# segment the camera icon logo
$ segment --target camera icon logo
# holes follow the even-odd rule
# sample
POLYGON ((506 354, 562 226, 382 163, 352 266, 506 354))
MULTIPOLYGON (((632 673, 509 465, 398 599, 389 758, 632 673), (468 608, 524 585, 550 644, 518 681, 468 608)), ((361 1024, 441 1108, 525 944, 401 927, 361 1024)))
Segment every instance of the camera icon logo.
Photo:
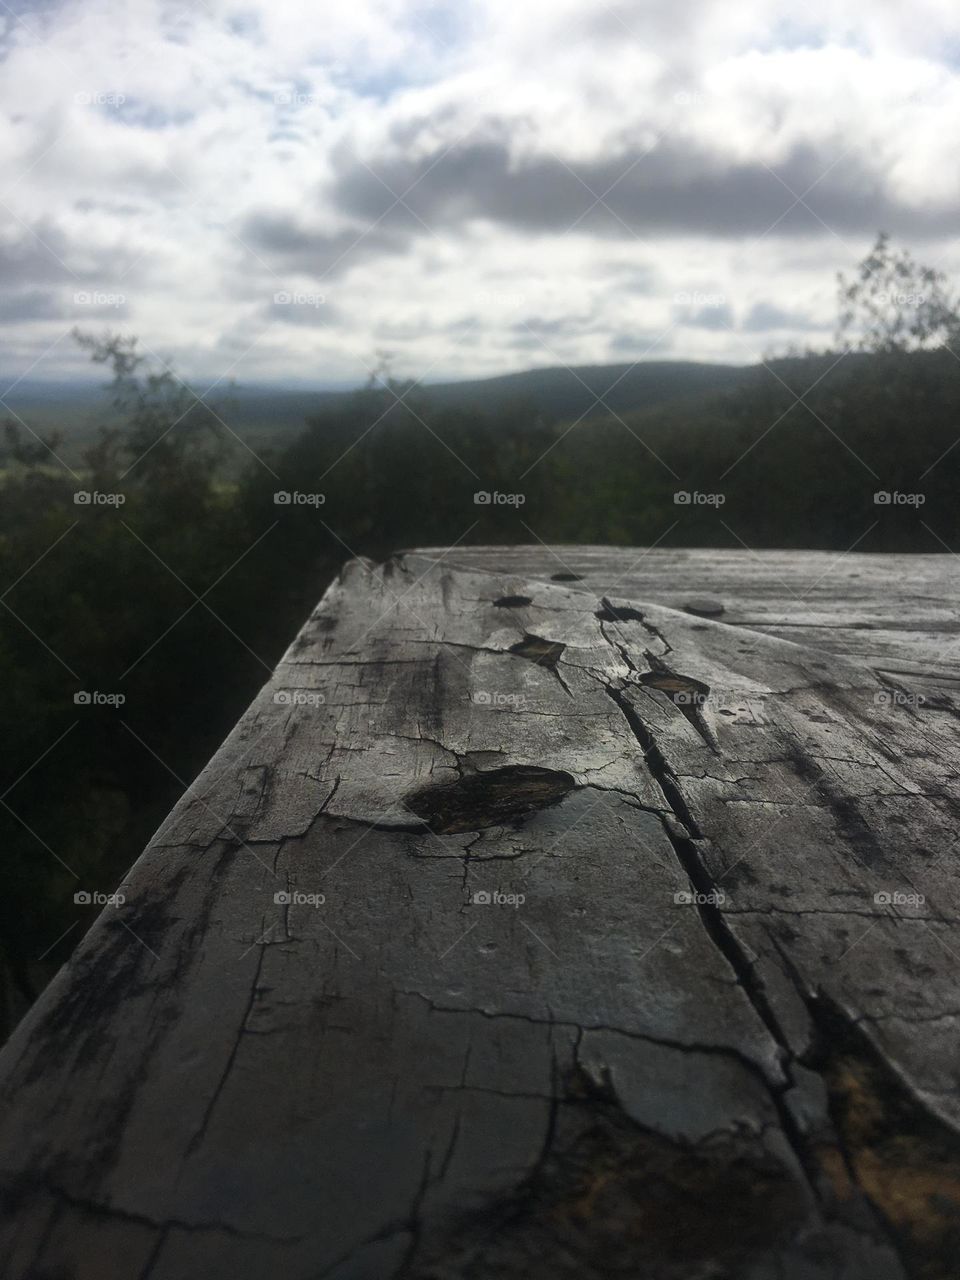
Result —
POLYGON ((92 701, 92 695, 86 691, 76 691, 73 696, 73 701, 75 705, 90 705, 92 701))
POLYGON ((477 905, 490 905, 492 901, 492 897, 490 891, 484 890, 479 890, 474 892, 472 898, 472 902, 477 905))
POLYGON ((88 905, 91 903, 92 899, 90 892, 86 891, 76 891, 73 897, 74 903, 78 905, 88 905))
POLYGON ((88 491, 76 491, 73 496, 74 505, 91 505, 91 493, 88 491))
POLYGON ((691 494, 687 491, 676 491, 673 496, 674 504, 681 505, 689 505, 691 502, 691 494))
POLYGON ((693 894, 688 891, 676 891, 673 896, 674 903, 678 905, 691 905, 694 900, 693 894))
POLYGON ((489 705, 491 702, 491 694, 486 691, 476 691, 473 696, 473 703, 481 705, 489 705))
POLYGON ((290 505, 292 500, 290 491, 276 491, 273 496, 274 505, 290 505))
POLYGON ((888 891, 878 891, 874 896, 874 902, 878 905, 890 905, 892 902, 892 894, 888 891))
POLYGON ((292 901, 292 896, 290 892, 286 891, 279 891, 274 894, 273 900, 276 905, 290 905, 292 901))
POLYGON ((476 505, 490 505, 492 500, 491 493, 487 491, 476 491, 473 496, 473 500, 476 505))
POLYGON ((888 491, 876 491, 873 496, 874 503, 878 505, 891 505, 891 493, 888 491))

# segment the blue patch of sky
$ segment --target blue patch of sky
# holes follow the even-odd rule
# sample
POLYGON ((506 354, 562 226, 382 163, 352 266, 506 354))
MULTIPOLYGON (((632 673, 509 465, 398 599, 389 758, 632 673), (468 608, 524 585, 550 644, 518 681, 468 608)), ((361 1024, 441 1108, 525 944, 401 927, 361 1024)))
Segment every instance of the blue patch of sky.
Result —
POLYGON ((353 66, 337 66, 334 73, 334 80, 337 85, 358 95, 384 101, 405 88, 429 82, 434 78, 437 64, 457 56, 464 48, 472 25, 469 0, 435 0, 413 6, 406 14, 405 26, 416 52, 409 60, 387 67, 369 70, 360 62, 353 66))
MULTIPOLYGON (((814 24, 792 19, 782 19, 771 24, 765 33, 757 35, 753 43, 755 48, 763 52, 775 50, 820 50, 831 44, 854 50, 868 56, 872 51, 871 45, 853 25, 839 33, 835 32, 828 36, 825 31, 814 24)), ((927 57, 951 68, 960 68, 960 38, 940 33, 931 32, 930 40, 924 51, 927 57)))
POLYGON ((424 76, 415 72, 413 68, 400 66, 375 72, 366 72, 359 66, 354 68, 339 66, 334 69, 331 79, 338 88, 348 90, 360 97, 369 98, 384 102, 403 89, 423 83, 424 76))
POLYGON ((185 124, 195 118, 195 111, 159 105, 125 94, 123 102, 116 105, 106 102, 97 104, 104 113, 112 116, 119 123, 126 126, 157 130, 185 124))
POLYGON ((26 19, 32 16, 49 15, 64 7, 61 0, 5 0, 0 10, 8 16, 15 18, 26 19))
MULTIPOLYGON (((831 42, 824 31, 815 25, 792 19, 784 18, 771 23, 764 33, 757 33, 753 43, 754 48, 764 52, 779 50, 821 49, 831 42)), ((856 39, 842 40, 843 44, 858 47, 856 39)))
POLYGON ((463 42, 470 28, 470 5, 463 0, 452 3, 447 0, 436 0, 432 2, 418 4, 411 9, 408 19, 408 26, 418 35, 430 43, 438 53, 454 53, 463 42))
POLYGON ((254 10, 238 10, 227 17, 227 27, 231 34, 246 38, 259 35, 262 31, 259 16, 254 10))
POLYGON ((960 39, 954 38, 945 39, 940 42, 936 53, 939 61, 952 68, 960 69, 960 39))

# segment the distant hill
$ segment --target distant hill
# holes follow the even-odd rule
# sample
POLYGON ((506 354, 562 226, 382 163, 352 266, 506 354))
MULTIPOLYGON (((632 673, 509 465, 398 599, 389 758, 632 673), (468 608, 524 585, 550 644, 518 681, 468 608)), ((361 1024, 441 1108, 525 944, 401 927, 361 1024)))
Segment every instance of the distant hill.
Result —
POLYGON ((746 367, 692 362, 666 362, 552 368, 533 370, 470 382, 440 384, 424 389, 426 393, 446 403, 458 403, 483 408, 513 400, 527 400, 552 416, 569 422, 585 414, 590 417, 607 416, 609 411, 621 414, 640 410, 708 391, 721 390, 742 382, 747 371, 746 367), (599 396, 606 403, 596 403, 599 396))
MULTIPOLYGON (((417 385, 415 395, 444 404, 491 411, 504 404, 522 402, 559 421, 572 421, 582 416, 597 417, 633 412, 710 391, 721 390, 741 383, 749 372, 749 367, 677 361, 628 364, 546 368, 474 380, 417 385)), ((271 421, 279 426, 328 409, 352 395, 353 391, 293 392, 273 388, 255 387, 237 389, 231 425, 259 425, 271 421)))
MULTIPOLYGON (((565 421, 631 413, 739 385, 751 375, 753 367, 678 361, 643 362, 639 363, 537 369, 482 379, 417 385, 415 395, 441 404, 494 412, 502 405, 523 403, 550 420, 565 421)), ((249 443, 282 444, 300 431, 308 418, 335 408, 355 394, 355 390, 315 390, 243 384, 218 386, 209 398, 233 431, 249 443)), ((37 432, 61 431, 66 437, 64 452, 68 458, 94 437, 97 428, 114 420, 106 389, 99 383, 33 382, 25 380, 4 397, 11 410, 37 432)), ((8 416, 0 405, 0 422, 8 416)))

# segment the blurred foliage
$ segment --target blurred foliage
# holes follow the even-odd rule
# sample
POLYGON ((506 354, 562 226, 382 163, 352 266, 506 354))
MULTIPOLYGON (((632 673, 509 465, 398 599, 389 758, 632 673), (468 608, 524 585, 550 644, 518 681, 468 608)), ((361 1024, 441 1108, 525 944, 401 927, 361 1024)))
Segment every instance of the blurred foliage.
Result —
POLYGON ((916 262, 908 250, 893 250, 887 233, 880 233, 872 249, 859 264, 854 278, 850 281, 841 273, 838 279, 839 301, 838 339, 843 348, 854 343, 864 350, 886 352, 955 344, 960 332, 956 298, 951 293, 944 273, 916 262))
POLYGON ((789 356, 746 371, 739 386, 631 415, 569 425, 519 402, 493 413, 433 401, 382 371, 366 388, 314 420, 293 444, 236 465, 238 444, 212 408, 168 370, 152 371, 129 339, 82 340, 95 360, 110 367, 121 428, 105 427, 75 473, 56 460, 58 440, 39 441, 14 423, 6 427, 0 510, 2 731, 7 750, 0 819, 4 856, 0 914, 2 1025, 10 1026, 74 946, 97 908, 74 905, 76 890, 111 892, 160 821, 228 732, 342 562, 353 554, 381 558, 402 547, 461 543, 573 543, 926 551, 959 548, 960 362, 949 347, 958 325, 945 286, 881 239, 851 283, 840 280, 841 322, 856 350, 789 356), (875 505, 875 490, 924 494, 924 505, 875 505), (75 703, 79 691, 124 695, 123 706, 75 703), (723 505, 675 502, 676 492, 723 494, 723 505), (523 504, 474 502, 476 492, 523 495, 523 504), (76 501, 77 493, 123 496, 123 504, 76 501), (897 300, 925 289, 932 305, 897 300))

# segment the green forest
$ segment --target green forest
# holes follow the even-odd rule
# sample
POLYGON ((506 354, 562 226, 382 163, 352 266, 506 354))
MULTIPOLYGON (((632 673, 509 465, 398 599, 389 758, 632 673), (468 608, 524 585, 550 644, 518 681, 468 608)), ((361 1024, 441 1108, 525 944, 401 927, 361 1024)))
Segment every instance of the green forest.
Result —
POLYGON ((98 907, 73 901, 77 890, 111 891, 161 820, 232 726, 343 562, 355 554, 380 559, 403 547, 468 543, 558 543, 934 552, 960 551, 960 367, 957 314, 945 281, 882 238, 849 280, 840 279, 836 348, 781 356, 745 370, 736 383, 610 417, 577 417, 517 399, 492 411, 431 396, 386 372, 309 421, 297 438, 251 452, 226 429, 216 404, 202 401, 170 371, 151 367, 131 337, 77 338, 111 378, 112 416, 78 463, 61 463, 57 437, 40 439, 17 421, 6 423, 0 510, 2 727, 7 763, 0 818, 4 854, 0 906, 3 972, 0 1034, 13 1024, 83 934, 98 907))

